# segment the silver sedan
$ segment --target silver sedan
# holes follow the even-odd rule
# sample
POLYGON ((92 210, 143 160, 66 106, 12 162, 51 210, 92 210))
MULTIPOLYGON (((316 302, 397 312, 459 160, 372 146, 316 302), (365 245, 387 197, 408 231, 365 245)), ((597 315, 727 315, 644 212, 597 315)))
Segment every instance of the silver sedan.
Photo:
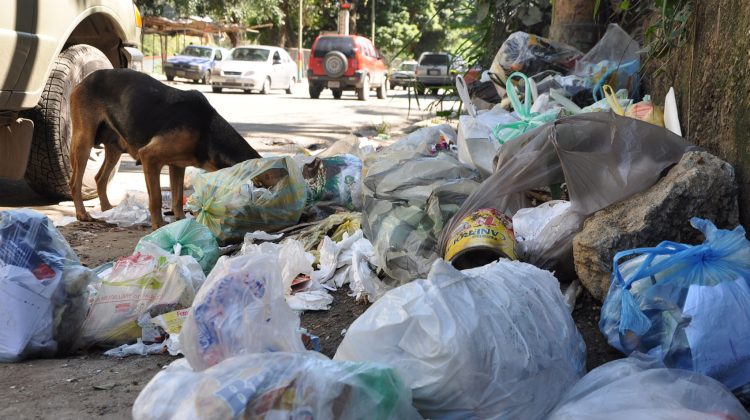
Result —
POLYGON ((271 89, 284 89, 288 94, 292 93, 297 80, 297 65, 283 48, 267 46, 241 46, 231 50, 229 57, 216 65, 212 74, 211 83, 213 92, 218 93, 225 89, 239 89, 249 93, 254 90, 258 91, 263 94, 269 93, 271 89))

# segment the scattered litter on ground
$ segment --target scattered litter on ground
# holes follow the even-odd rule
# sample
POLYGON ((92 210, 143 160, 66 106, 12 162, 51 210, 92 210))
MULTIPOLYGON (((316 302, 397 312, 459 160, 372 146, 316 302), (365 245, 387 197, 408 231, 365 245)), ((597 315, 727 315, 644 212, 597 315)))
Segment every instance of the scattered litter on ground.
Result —
POLYGON ((105 211, 91 211, 89 212, 92 217, 106 221, 108 223, 114 224, 120 227, 129 227, 139 225, 150 225, 150 213, 148 207, 148 194, 142 191, 132 190, 128 190, 125 196, 117 206, 105 211))

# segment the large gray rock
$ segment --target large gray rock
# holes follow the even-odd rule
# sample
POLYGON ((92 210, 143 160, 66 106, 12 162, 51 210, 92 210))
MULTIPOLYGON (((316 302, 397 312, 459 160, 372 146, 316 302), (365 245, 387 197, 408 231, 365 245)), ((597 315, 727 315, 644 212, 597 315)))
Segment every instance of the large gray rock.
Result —
POLYGON ((576 271, 583 285, 599 300, 603 300, 608 291, 612 269, 612 261, 616 252, 632 248, 654 246, 665 240, 693 244, 702 242, 704 237, 689 224, 690 217, 699 217, 713 221, 719 228, 735 228, 738 224, 738 191, 733 167, 728 163, 706 152, 688 152, 658 183, 648 190, 598 212, 587 219, 581 232, 574 237, 573 250, 576 271))

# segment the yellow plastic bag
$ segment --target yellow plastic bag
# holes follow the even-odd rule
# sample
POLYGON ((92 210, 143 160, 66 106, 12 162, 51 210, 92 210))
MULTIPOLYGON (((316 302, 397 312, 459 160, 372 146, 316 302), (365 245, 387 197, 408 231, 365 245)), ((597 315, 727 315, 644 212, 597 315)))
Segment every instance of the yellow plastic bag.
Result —
POLYGON ((619 102, 612 87, 608 85, 604 85, 603 90, 608 103, 613 111, 618 115, 638 119, 664 128, 664 108, 653 104, 648 95, 644 97, 643 101, 631 105, 624 109, 619 102))

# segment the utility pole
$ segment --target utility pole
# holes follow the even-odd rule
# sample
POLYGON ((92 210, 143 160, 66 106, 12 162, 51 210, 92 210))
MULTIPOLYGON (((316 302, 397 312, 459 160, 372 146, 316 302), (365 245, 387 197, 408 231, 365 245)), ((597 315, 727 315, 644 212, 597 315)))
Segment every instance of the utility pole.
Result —
POLYGON ((303 27, 303 0, 299 0, 299 15, 298 38, 298 76, 297 80, 301 81, 303 77, 303 63, 304 59, 303 48, 302 41, 303 43, 303 37, 302 33, 303 27))
POLYGON ((375 6, 376 0, 370 0, 371 2, 371 40, 373 44, 374 47, 375 44, 375 6))

